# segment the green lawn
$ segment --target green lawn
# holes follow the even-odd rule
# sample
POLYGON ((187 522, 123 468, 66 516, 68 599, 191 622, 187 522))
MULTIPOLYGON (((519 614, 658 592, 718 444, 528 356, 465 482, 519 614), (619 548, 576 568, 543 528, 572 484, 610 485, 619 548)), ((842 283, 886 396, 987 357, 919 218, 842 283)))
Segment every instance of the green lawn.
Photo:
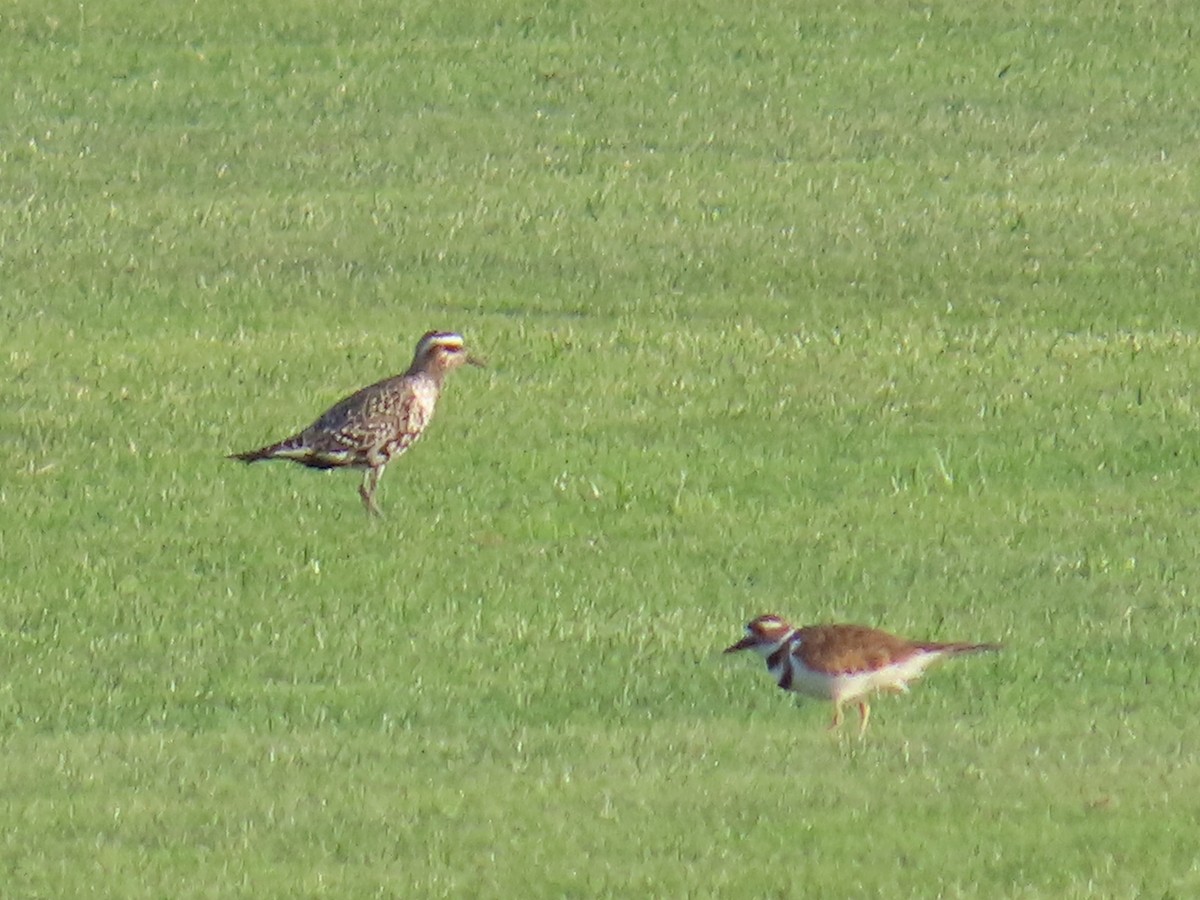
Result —
POLYGON ((0 882, 4 897, 1191 897, 1200 893, 1200 795, 1197 373, 1200 369, 1200 86, 1194 61, 1198 14, 1189 3, 794 4, 464 3, 15 3, 0 10, 0 373, 6 388, 0 414, 0 882), (776 690, 758 661, 719 654, 762 611, 804 622, 856 621, 918 638, 1004 642, 1004 653, 947 663, 904 697, 879 700, 866 739, 825 733, 829 708, 776 690), (285 436, 351 390, 404 368, 422 331, 459 329, 490 368, 454 373, 428 435, 382 479, 379 522, 364 516, 353 474, 234 464, 223 456, 285 436))

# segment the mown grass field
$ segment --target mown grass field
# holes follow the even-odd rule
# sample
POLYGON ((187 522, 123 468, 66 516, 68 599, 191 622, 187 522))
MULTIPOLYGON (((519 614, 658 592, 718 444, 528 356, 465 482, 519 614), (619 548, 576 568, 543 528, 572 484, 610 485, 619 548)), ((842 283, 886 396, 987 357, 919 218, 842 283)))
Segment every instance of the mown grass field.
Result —
POLYGON ((16 3, 0 10, 0 378, 0 804, 0 893, 7 897, 1190 897, 1199 893, 1200 729, 1196 721, 1200 572, 1196 376, 1200 359, 1197 14, 1189 3, 796 4, 460 3, 16 3), (758 661, 719 655, 751 616, 769 610, 806 622, 849 619, 921 638, 1003 641, 1005 652, 944 666, 906 697, 880 699, 866 740, 824 732, 828 709, 775 690, 758 661), (460 329, 490 368, 456 373, 426 439, 388 471, 378 494, 386 519, 365 518, 351 474, 232 464, 223 455, 284 436, 350 390, 403 368, 427 328, 460 329))

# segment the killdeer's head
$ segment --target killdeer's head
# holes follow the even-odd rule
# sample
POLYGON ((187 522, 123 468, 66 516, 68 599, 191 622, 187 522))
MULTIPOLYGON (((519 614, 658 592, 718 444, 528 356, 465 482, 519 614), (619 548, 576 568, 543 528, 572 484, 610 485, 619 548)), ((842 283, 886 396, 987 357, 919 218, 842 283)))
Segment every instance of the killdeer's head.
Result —
POLYGON ((480 367, 484 365, 482 361, 474 357, 467 351, 463 337, 459 334, 451 332, 439 332, 431 331, 423 335, 417 345, 414 355, 413 368, 429 372, 444 373, 465 364, 469 364, 480 367))
POLYGON ((795 630, 787 621, 774 614, 761 615, 748 623, 745 629, 745 635, 741 640, 725 649, 725 654, 746 650, 753 650, 768 658, 785 643, 795 630))

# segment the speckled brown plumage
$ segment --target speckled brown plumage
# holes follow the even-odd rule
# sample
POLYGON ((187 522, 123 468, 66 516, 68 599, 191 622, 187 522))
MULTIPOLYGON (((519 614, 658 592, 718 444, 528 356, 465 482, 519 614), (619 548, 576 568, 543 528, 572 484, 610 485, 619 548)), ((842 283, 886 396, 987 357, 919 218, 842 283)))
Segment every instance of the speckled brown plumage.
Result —
POLYGON ((428 332, 418 342, 412 363, 405 372, 365 387, 338 402, 302 431, 276 443, 255 450, 233 454, 229 457, 249 463, 270 459, 285 459, 316 469, 361 468, 366 470, 359 492, 368 513, 380 514, 374 498, 380 477, 389 462, 404 452, 421 437, 434 412, 446 373, 464 364, 483 365, 467 352, 461 335, 449 332, 428 332))

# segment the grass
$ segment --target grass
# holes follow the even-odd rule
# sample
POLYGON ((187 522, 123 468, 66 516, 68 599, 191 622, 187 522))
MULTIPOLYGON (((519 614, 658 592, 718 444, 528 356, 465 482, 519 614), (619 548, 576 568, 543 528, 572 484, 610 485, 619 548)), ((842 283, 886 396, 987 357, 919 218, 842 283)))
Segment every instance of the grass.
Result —
POLYGON ((0 99, 0 371, 7 389, 0 413, 0 771, 6 821, 0 855, 7 896, 1193 896, 1200 882, 1193 846, 1200 744, 1189 710, 1198 649, 1194 373, 1198 344, 1194 16, 1187 4, 962 7, 851 3, 811 10, 764 4, 486 4, 268 3, 249 13, 219 5, 18 3, 0 13, 0 46, 14 74, 0 99), (758 665, 719 656, 750 616, 768 610, 806 621, 857 620, 921 638, 1004 641, 1005 653, 945 666, 905 698, 880 700, 866 741, 823 733, 828 710, 775 691, 758 665), (456 373, 428 436, 382 480, 383 521, 364 518, 349 474, 231 465, 222 454, 280 437, 353 388, 401 368, 428 327, 460 328, 491 367, 456 373))

